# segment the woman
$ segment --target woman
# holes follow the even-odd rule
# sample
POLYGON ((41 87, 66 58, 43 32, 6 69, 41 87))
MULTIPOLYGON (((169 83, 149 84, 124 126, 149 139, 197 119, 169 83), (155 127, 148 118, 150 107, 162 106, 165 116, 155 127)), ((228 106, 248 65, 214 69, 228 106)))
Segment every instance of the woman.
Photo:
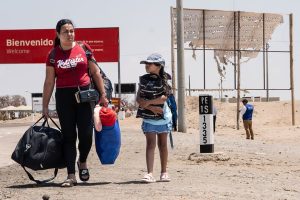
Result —
POLYGON ((167 170, 168 150, 167 145, 168 133, 170 133, 172 129, 172 114, 166 102, 168 94, 170 93, 170 88, 167 82, 167 74, 164 70, 165 62, 161 55, 157 54, 151 54, 147 59, 140 62, 141 64, 145 64, 147 74, 141 77, 137 97, 137 101, 139 104, 139 109, 136 116, 143 118, 142 129, 146 139, 146 156, 147 172, 141 180, 142 182, 151 183, 156 182, 156 181, 153 175, 154 155, 156 144, 156 139, 158 140, 157 144, 159 149, 161 165, 160 181, 167 182, 170 180, 167 170))
MULTIPOLYGON (((85 90, 90 87, 91 81, 88 72, 88 68, 94 82, 101 93, 100 102, 106 104, 107 102, 103 81, 99 69, 90 59, 94 57, 87 58, 84 50, 79 44, 75 42, 75 30, 72 21, 68 19, 61 19, 56 26, 56 37, 54 43, 54 47, 49 54, 46 63, 46 74, 43 92, 43 114, 48 118, 48 104, 54 88, 55 83, 56 85, 56 90, 55 94, 56 100, 56 108, 64 137, 64 154, 67 166, 67 179, 62 183, 62 187, 71 187, 77 184, 75 173, 76 151, 76 145, 77 135, 79 139, 78 150, 79 148, 79 160, 76 162, 79 169, 79 176, 82 181, 89 181, 89 172, 87 166, 87 158, 92 145, 93 123, 93 111, 91 103, 76 103, 75 93, 79 90, 85 90)), ((88 50, 92 52, 90 48, 87 44, 84 44, 88 50)))

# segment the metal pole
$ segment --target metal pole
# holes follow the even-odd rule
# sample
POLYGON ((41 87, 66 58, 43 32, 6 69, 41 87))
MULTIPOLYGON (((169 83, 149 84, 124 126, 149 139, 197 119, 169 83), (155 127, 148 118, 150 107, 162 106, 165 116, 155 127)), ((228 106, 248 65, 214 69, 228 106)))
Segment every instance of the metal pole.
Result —
POLYGON ((206 38, 205 33, 205 10, 203 10, 202 13, 203 14, 202 18, 203 22, 202 20, 203 24, 203 77, 204 85, 204 89, 206 89, 206 62, 205 57, 206 59, 205 52, 205 44, 206 46, 205 40, 205 36, 206 38))
POLYGON ((237 71, 236 70, 236 63, 237 65, 236 58, 236 12, 234 12, 234 89, 237 89, 236 78, 237 71))
POLYGON ((220 81, 220 86, 221 92, 221 96, 220 100, 222 100, 223 96, 223 84, 222 86, 223 82, 223 78, 221 76, 220 81))
POLYGON ((189 96, 191 96, 191 87, 190 74, 189 77, 189 96))
MULTIPOLYGON (((222 91, 221 91, 221 78, 220 78, 220 83, 218 85, 219 86, 218 93, 219 94, 219 98, 221 102, 222 91)), ((221 76, 220 76, 221 77, 221 76)))
POLYGON ((177 66, 178 86, 178 131, 181 132, 186 132, 186 128, 185 109, 184 111, 185 105, 185 79, 184 58, 184 34, 183 17, 183 13, 182 0, 176 0, 177 12, 177 66))
POLYGON ((32 114, 34 112, 33 107, 33 98, 32 93, 30 93, 31 95, 31 102, 32 110, 32 114))
POLYGON ((238 81, 237 86, 237 130, 239 130, 239 118, 240 102, 240 60, 241 56, 240 47, 240 11, 238 11, 238 44, 237 42, 238 48, 238 61, 237 70, 237 74, 238 78, 237 76, 238 81))
POLYGON ((291 97, 292 115, 292 124, 294 127, 295 123, 295 108, 294 91, 294 72, 293 52, 293 14, 291 14, 289 15, 290 29, 290 34, 289 32, 290 40, 290 79, 291 97))
POLYGON ((177 94, 176 93, 176 84, 175 63, 174 45, 174 30, 173 13, 173 7, 170 7, 170 11, 171 25, 171 62, 172 78, 172 89, 174 97, 176 98, 177 94))
POLYGON ((266 88, 265 85, 266 81, 265 80, 265 75, 266 77, 265 73, 266 67, 265 68, 266 61, 265 54, 266 56, 265 49, 266 51, 265 36, 265 13, 263 13, 263 86, 264 90, 266 88))
POLYGON ((265 51, 266 55, 266 94, 267 102, 269 102, 269 78, 268 63, 268 53, 269 45, 270 44, 266 43, 266 53, 265 51))
POLYGON ((118 97, 121 98, 121 78, 120 63, 120 33, 118 36, 118 48, 119 46, 118 51, 118 59, 119 57, 118 62, 118 97))
MULTIPOLYGON (((255 52, 263 52, 263 50, 258 50, 250 49, 252 50, 246 49, 240 49, 240 52, 252 52, 250 53, 255 52)), ((207 51, 228 51, 231 49, 225 49, 212 48, 208 49, 204 49, 207 51)), ((291 52, 289 50, 287 51, 271 50, 273 51, 269 51, 267 52, 280 53, 287 53, 291 52)), ((203 48, 190 48, 186 47, 186 48, 183 49, 186 50, 193 50, 191 51, 199 50, 203 50, 203 48)))
POLYGON ((32 122, 36 121, 35 120, 35 111, 33 105, 33 93, 31 93, 31 97, 32 107, 32 122))

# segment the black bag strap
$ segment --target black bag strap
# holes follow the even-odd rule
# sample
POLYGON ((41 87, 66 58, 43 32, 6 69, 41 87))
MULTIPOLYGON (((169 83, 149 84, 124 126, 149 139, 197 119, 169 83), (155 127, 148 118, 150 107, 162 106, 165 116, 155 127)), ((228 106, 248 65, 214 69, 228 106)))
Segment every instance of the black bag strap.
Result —
POLYGON ((32 127, 36 125, 37 123, 41 121, 41 119, 45 118, 44 114, 43 116, 36 121, 32 126, 32 127))
MULTIPOLYGON (((61 129, 53 119, 49 116, 49 118, 56 127, 56 129, 57 127, 60 132, 61 130, 61 129)), ((48 126, 49 126, 49 125, 48 124, 48 126)))
POLYGON ((174 149, 174 145, 173 141, 172 132, 170 130, 169 136, 171 148, 174 149))
MULTIPOLYGON (((100 73, 102 76, 103 77, 107 77, 103 70, 102 69, 98 64, 94 57, 92 56, 92 52, 88 49, 87 48, 83 42, 81 41, 76 42, 78 43, 85 52, 86 56, 89 62, 90 61, 91 61, 96 64, 100 71, 100 73)), ((89 73, 90 75, 90 70, 89 73)))
POLYGON ((25 167, 22 165, 21 165, 24 170, 28 176, 30 180, 36 182, 38 184, 43 184, 48 182, 51 181, 56 178, 58 172, 58 168, 55 168, 54 172, 54 176, 48 179, 44 180, 38 180, 34 179, 34 178, 31 173, 27 171, 25 167))
MULTIPOLYGON (((92 60, 92 52, 89 50, 87 48, 83 42, 81 41, 77 41, 77 44, 84 50, 86 57, 88 61, 92 60)), ((96 88, 94 84, 92 76, 90 71, 89 64, 88 62, 88 68, 87 68, 89 79, 90 77, 90 84, 89 88, 96 88)), ((80 92, 80 88, 78 83, 78 89, 80 92)))
POLYGON ((34 126, 43 119, 44 119, 44 123, 43 121, 42 126, 45 126, 46 122, 48 126, 49 127, 50 127, 48 122, 48 118, 50 118, 50 119, 55 126, 61 131, 61 129, 57 124, 50 116, 47 118, 46 119, 45 115, 44 115, 36 121, 32 126, 33 127, 34 126))
POLYGON ((38 121, 33 124, 32 127, 36 125, 41 119, 44 119, 44 121, 42 125, 43 126, 45 126, 46 122, 49 128, 50 127, 48 122, 48 118, 49 118, 59 131, 61 131, 61 129, 53 119, 49 116, 48 117, 47 119, 44 114, 39 120, 38 118, 38 121))

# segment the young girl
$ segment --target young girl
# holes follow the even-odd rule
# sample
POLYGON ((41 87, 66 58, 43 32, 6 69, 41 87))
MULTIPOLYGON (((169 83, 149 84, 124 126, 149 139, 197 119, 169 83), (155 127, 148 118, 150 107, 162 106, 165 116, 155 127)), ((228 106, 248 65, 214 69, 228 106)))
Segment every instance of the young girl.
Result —
POLYGON ((143 118, 142 129, 146 139, 146 155, 147 173, 140 181, 148 183, 157 182, 153 176, 154 154, 156 146, 156 139, 159 141, 157 142, 160 154, 161 168, 160 181, 166 182, 170 181, 166 168, 167 168, 168 151, 167 146, 168 133, 170 133, 172 129, 172 114, 166 102, 168 94, 171 92, 167 82, 167 75, 164 70, 165 62, 161 55, 157 54, 151 54, 147 59, 140 62, 141 64, 145 64, 147 74, 141 77, 140 78, 139 88, 137 96, 137 101, 139 104, 139 108, 136 116, 143 118))

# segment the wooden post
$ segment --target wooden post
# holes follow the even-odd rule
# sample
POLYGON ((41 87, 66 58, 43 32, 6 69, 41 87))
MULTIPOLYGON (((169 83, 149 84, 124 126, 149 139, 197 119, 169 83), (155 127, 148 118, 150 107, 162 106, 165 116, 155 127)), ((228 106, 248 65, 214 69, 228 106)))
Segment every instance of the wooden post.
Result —
POLYGON ((289 32, 290 40, 290 80, 291 98, 292 116, 292 124, 294 127, 295 123, 295 108, 294 91, 294 73, 293 64, 294 66, 293 59, 293 14, 291 14, 289 15, 290 29, 290 34, 289 32))

